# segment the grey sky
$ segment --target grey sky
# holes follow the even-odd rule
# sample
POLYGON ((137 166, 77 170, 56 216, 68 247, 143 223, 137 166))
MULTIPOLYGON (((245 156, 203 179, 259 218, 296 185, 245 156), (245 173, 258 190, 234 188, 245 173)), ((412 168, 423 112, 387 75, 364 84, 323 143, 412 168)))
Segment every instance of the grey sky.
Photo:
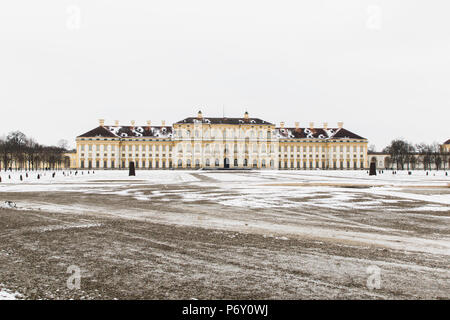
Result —
POLYGON ((390 0, 321 0, 309 1, 191 0, 187 1, 115 0, 4 0, 0 4, 0 135, 16 128, 46 144, 54 144, 62 137, 74 145, 74 138, 98 125, 98 118, 105 118, 107 125, 117 119, 126 124, 131 120, 172 123, 202 110, 205 116, 221 116, 224 106, 226 116, 241 116, 246 108, 252 116, 278 123, 283 120, 292 127, 297 120, 304 126, 312 121, 319 127, 326 121, 331 126, 342 120, 346 128, 367 138, 380 149, 393 138, 402 137, 414 142, 442 142, 449 139, 450 93, 450 25, 448 1, 390 0))

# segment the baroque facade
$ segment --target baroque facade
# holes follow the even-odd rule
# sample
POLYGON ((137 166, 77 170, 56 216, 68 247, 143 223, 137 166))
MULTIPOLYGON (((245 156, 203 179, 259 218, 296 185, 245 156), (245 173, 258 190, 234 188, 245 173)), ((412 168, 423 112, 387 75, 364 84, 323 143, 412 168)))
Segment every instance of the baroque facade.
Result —
POLYGON ((150 120, 144 126, 136 125, 133 120, 129 126, 121 126, 117 120, 113 126, 107 126, 101 119, 98 127, 77 137, 76 142, 76 153, 71 158, 71 167, 83 169, 125 169, 134 161, 136 169, 191 169, 200 168, 211 169, 215 168, 268 169, 366 169, 368 165, 367 150, 368 140, 343 128, 343 123, 339 122, 337 127, 330 128, 326 123, 320 128, 314 127, 314 123, 310 123, 308 128, 300 128, 298 121, 293 128, 285 127, 283 122, 277 128, 275 124, 256 118, 250 118, 247 112, 240 118, 214 118, 206 117, 199 111, 196 117, 189 117, 167 127, 163 120, 162 126, 153 126, 150 120))

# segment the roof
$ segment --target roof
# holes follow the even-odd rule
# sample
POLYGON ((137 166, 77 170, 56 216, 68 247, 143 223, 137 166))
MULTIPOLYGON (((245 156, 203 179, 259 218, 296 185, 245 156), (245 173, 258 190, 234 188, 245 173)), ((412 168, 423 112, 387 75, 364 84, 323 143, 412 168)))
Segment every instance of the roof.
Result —
POLYGON ((177 124, 192 123, 215 124, 222 124, 243 125, 247 124, 251 125, 255 124, 256 125, 273 125, 272 123, 262 120, 258 118, 227 118, 229 117, 216 118, 204 117, 200 119, 197 117, 189 117, 175 123, 177 124))
MULTIPOLYGON (((173 130, 171 126, 123 126, 100 126, 79 136, 80 137, 94 137, 125 138, 142 137, 169 138, 173 138, 173 130)), ((342 128, 275 128, 275 134, 277 138, 282 139, 353 139, 366 140, 366 139, 346 129, 342 128)), ((203 120, 210 120, 211 122, 204 122, 202 123, 225 124, 242 124, 239 120, 244 120, 244 118, 208 118, 203 120)), ((249 118, 244 124, 257 124, 272 125, 271 123, 255 118, 249 118)), ((176 123, 197 123, 192 120, 199 120, 196 118, 188 118, 176 123)))
POLYGON ((357 139, 366 139, 343 128, 307 128, 276 128, 276 134, 278 138, 283 139, 298 139, 305 138, 328 139, 336 139, 340 138, 357 139))
POLYGON ((87 132, 79 136, 80 137, 118 137, 104 127, 100 126, 87 132))
POLYGON ((104 137, 121 138, 144 137, 167 138, 172 138, 172 127, 168 126, 161 127, 155 126, 147 127, 149 126, 104 126, 100 126, 79 136, 80 137, 104 137))

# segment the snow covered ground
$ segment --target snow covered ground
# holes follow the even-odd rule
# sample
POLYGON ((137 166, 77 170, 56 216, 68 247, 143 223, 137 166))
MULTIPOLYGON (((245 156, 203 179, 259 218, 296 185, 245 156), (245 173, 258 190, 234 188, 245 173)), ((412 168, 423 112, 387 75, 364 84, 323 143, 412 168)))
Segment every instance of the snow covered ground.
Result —
POLYGON ((0 171, 0 175, 3 184, 42 184, 60 182, 68 183, 73 182, 90 182, 101 179, 122 181, 131 179, 141 181, 141 180, 154 183, 175 183, 183 181, 199 181, 190 174, 195 173, 205 174, 211 176, 220 181, 240 182, 246 182, 251 181, 258 182, 272 179, 290 181, 320 181, 325 182, 336 181, 349 183, 354 182, 378 184, 391 183, 395 185, 407 184, 448 185, 450 182, 450 176, 445 176, 446 171, 428 171, 428 176, 424 170, 412 171, 412 175, 408 175, 407 171, 397 171, 396 176, 389 171, 385 170, 383 174, 379 174, 376 176, 368 176, 367 172, 362 170, 353 171, 341 170, 272 170, 244 171, 198 170, 136 170, 136 177, 128 177, 128 170, 102 170, 98 171, 88 170, 74 170, 68 171, 63 171, 28 171, 29 178, 25 177, 27 171, 0 171), (20 174, 24 179, 20 182, 20 174), (39 173, 41 179, 36 179, 39 173), (52 172, 56 173, 53 179, 52 172))
POLYGON ((405 187, 411 190, 420 188, 429 189, 450 186, 450 176, 445 176, 445 171, 432 172, 427 176, 424 171, 414 171, 412 176, 400 171, 395 175, 387 172, 370 178, 365 171, 237 171, 233 172, 200 170, 194 171, 137 171, 136 177, 129 177, 127 171, 90 171, 84 170, 75 175, 75 171, 57 171, 54 179, 51 172, 32 172, 27 179, 24 172, 1 172, 0 192, 46 192, 59 191, 125 195, 134 196, 139 200, 150 200, 155 194, 159 197, 164 194, 163 190, 144 196, 137 190, 132 190, 128 187, 159 185, 187 184, 208 187, 217 187, 223 190, 232 190, 240 193, 234 196, 191 193, 184 194, 184 201, 203 200, 217 195, 216 200, 223 204, 235 206, 269 207, 290 206, 297 205, 289 200, 289 196, 307 197, 313 194, 330 194, 332 197, 316 201, 317 205, 334 207, 339 206, 349 206, 354 208, 377 207, 385 201, 356 201, 362 193, 383 196, 396 196, 398 200, 385 200, 389 202, 415 200, 421 200, 429 203, 426 209, 432 211, 442 211, 448 207, 438 205, 450 205, 450 197, 446 194, 428 192, 424 193, 404 192, 405 187), (36 179, 39 173, 41 179, 36 179))
POLYGON ((1 287, 4 285, 0 284, 0 300, 16 300, 22 298, 22 296, 20 293, 9 290, 1 287))

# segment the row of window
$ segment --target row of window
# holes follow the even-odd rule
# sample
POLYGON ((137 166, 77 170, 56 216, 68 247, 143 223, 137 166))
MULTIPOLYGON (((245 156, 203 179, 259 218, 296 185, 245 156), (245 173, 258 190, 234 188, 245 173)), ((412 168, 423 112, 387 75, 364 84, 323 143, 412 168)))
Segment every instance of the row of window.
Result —
MULTIPOLYGON (((311 152, 314 150, 317 152, 321 150, 322 152, 326 152, 327 148, 324 146, 280 146, 279 148, 279 152, 296 152, 294 151, 300 152, 302 148, 304 153, 308 151, 311 152)), ((333 146, 331 150, 335 153, 338 149, 340 152, 344 152, 344 149, 346 152, 350 152, 351 148, 350 146, 345 146, 341 145, 339 146, 333 146)), ((359 149, 360 152, 364 152, 366 147, 362 146, 358 147, 359 146, 353 146, 353 152, 358 152, 358 149, 359 149)))
MULTIPOLYGON (((90 159, 92 156, 92 154, 86 154, 82 153, 81 152, 80 157, 83 158, 87 155, 90 159)), ((153 154, 149 153, 151 154, 145 155, 147 154, 142 154, 141 157, 144 158, 149 157, 153 157, 153 154)), ((133 154, 122 154, 122 158, 124 158, 127 156, 130 158, 134 157, 133 156, 133 154)), ((104 158, 108 158, 108 154, 104 154, 103 157, 104 158)), ((115 156, 115 154, 111 154, 110 158, 114 158, 115 156)), ((139 158, 139 154, 135 154, 135 158, 139 158)), ((100 156, 99 152, 98 154, 97 152, 96 157, 99 158, 100 156)), ((162 154, 161 156, 166 158, 166 154, 162 154)), ((155 157, 159 157, 159 154, 155 154, 155 157)), ((173 155, 169 154, 169 158, 170 157, 173 155)))
MULTIPOLYGON (((351 169, 353 165, 353 169, 358 169, 358 163, 357 161, 352 161, 354 162, 348 161, 342 161, 336 162, 338 161, 333 161, 332 163, 332 167, 330 168, 337 169, 345 169, 343 168, 351 169)), ((313 162, 313 161, 308 162, 304 161, 303 164, 303 169, 312 168, 323 168, 321 169, 329 168, 326 161, 317 161, 313 162)), ((301 169, 301 162, 299 161, 296 162, 292 161, 290 163, 287 161, 280 161, 279 164, 279 168, 286 168, 284 169, 293 168, 301 169)), ((362 160, 359 164, 360 164, 360 168, 364 168, 364 163, 362 160)))
MULTIPOLYGON (((138 159, 140 155, 143 158, 149 157, 153 157, 153 153, 139 155, 137 152, 134 156, 138 159)), ((303 154, 303 158, 310 157, 314 157, 318 158, 320 154, 303 154)), ((108 156, 108 154, 104 153, 102 158, 107 158, 109 157, 114 158, 115 154, 113 153, 108 156)), ((92 157, 92 154, 80 153, 81 158, 84 158, 85 156, 92 157)), ((261 151, 253 150, 254 153, 267 153, 264 147, 261 151)), ((132 159, 133 155, 132 153, 127 154, 123 153, 122 156, 123 158, 127 156, 132 159)), ((206 149, 205 153, 210 155, 210 149, 206 149)), ((291 152, 289 157, 294 158, 295 154, 291 152)), ((279 157, 288 157, 287 153, 286 155, 279 154, 279 157)), ((225 150, 223 154, 230 154, 229 150, 225 150)), ((338 157, 336 154, 330 155, 330 157, 336 158, 338 157)), ((220 154, 220 151, 216 149, 215 152, 216 155, 220 154)), ((321 154, 323 159, 327 156, 325 154, 321 154)), ((360 154, 360 158, 364 158, 364 154, 360 154)), ((97 153, 96 156, 98 158, 100 157, 100 153, 97 153)), ((245 153, 248 153, 248 149, 245 147, 245 153)), ((339 157, 342 158, 345 156, 342 154, 340 154, 339 157)), ((358 154, 353 154, 353 157, 356 158, 358 154)), ((187 153, 191 153, 192 150, 188 150, 187 153)), ((159 154, 155 154, 155 157, 159 157, 159 154)), ((166 156, 166 154, 162 154, 162 158, 166 156)), ((297 154, 297 158, 299 158, 301 154, 297 154)), ((199 150, 194 150, 198 153, 199 153, 199 150)), ((169 158, 173 155, 169 154, 169 158)), ((347 154, 347 158, 351 155, 347 154)), ((238 150, 233 151, 236 153, 238 150)))
MULTIPOLYGON (((303 154, 303 158, 310 157, 314 157, 319 158, 319 154, 303 154)), ((288 156, 285 154, 284 156, 280 154, 279 153, 279 157, 287 158, 288 156)), ((335 154, 331 155, 330 153, 330 157, 337 158, 338 158, 338 156, 335 154)), ((339 153, 339 158, 344 158, 344 155, 339 153)), ((353 154, 353 157, 356 158, 359 156, 357 154, 353 154)), ((324 158, 327 156, 325 154, 321 154, 323 159, 324 158)), ((360 154, 360 158, 364 158, 364 154, 360 154)), ((290 154, 290 157, 293 158, 295 154, 290 154)), ((296 158, 298 158, 301 156, 298 153, 296 158)), ((351 154, 347 154, 347 158, 349 158, 351 154)))
MULTIPOLYGON (((88 169, 97 168, 128 168, 128 161, 122 161, 119 167, 116 167, 116 163, 113 159, 108 166, 108 161, 103 161, 102 163, 98 160, 94 161, 90 160, 80 160, 80 168, 83 169, 90 168, 88 169)), ((153 168, 153 164, 155 168, 172 168, 172 162, 170 159, 169 161, 163 160, 148 161, 143 160, 143 161, 135 161, 135 167, 138 168, 142 167, 143 168, 153 168)))
MULTIPOLYGON (((293 161, 279 161, 279 168, 295 168, 299 169, 303 167, 303 169, 312 168, 329 168, 326 161, 311 161, 307 162, 293 161)), ((135 161, 135 168, 172 168, 172 160, 161 160, 149 161, 143 160, 141 161, 135 161)), ((91 169, 94 168, 116 168, 116 161, 111 161, 109 166, 107 161, 103 161, 102 166, 99 160, 94 161, 90 160, 80 160, 80 168, 84 169, 87 168, 91 169)), ((339 161, 339 162, 333 160, 331 168, 336 169, 340 168, 341 169, 345 168, 350 169, 358 169, 358 161, 339 161)), ((201 163, 199 159, 196 159, 193 163, 189 158, 184 162, 180 159, 177 163, 177 167, 182 168, 184 164, 188 168, 193 167, 200 167, 201 163)), ((221 162, 219 159, 215 159, 214 164, 211 163, 210 159, 205 159, 205 167, 212 167, 210 166, 221 167, 221 162)), ((267 161, 263 158, 261 161, 261 167, 266 169, 267 165, 274 169, 274 160, 267 161)), ((122 160, 120 168, 128 168, 128 162, 122 160)), ((248 159, 244 159, 242 163, 243 167, 249 167, 249 163, 248 159)), ((257 168, 258 162, 255 158, 251 163, 251 167, 257 168)), ((238 167, 239 165, 238 159, 234 159, 233 163, 234 167, 238 167)), ((228 159, 224 159, 223 164, 225 166, 229 166, 230 164, 228 159)), ((360 161, 360 168, 364 168, 364 162, 360 161)))
MULTIPOLYGON (((121 150, 124 151, 128 150, 129 151, 153 151, 151 150, 158 151, 165 151, 167 150, 172 151, 172 146, 161 145, 155 144, 157 145, 127 145, 129 146, 122 145, 121 150)), ((114 145, 103 145, 97 144, 99 145, 86 144, 88 145, 81 144, 80 147, 80 151, 93 151, 94 148, 96 152, 101 150, 101 146, 103 146, 102 150, 105 151, 110 151, 115 152, 116 150, 116 146, 114 145)))
MULTIPOLYGON (((172 145, 167 146, 165 145, 131 145, 125 146, 124 144, 121 148, 122 151, 153 151, 166 151, 167 149, 172 152, 172 145)), ((299 153, 302 149, 304 153, 305 152, 310 151, 311 153, 314 149, 316 152, 320 151, 325 152, 327 148, 324 146, 279 146, 279 152, 295 152, 295 150, 299 153)), ((87 146, 87 151, 93 151, 95 146, 95 151, 101 151, 101 145, 97 145, 87 144, 89 145, 80 144, 80 151, 86 151, 85 146, 87 146)), ((177 150, 181 153, 184 149, 188 152, 190 152, 192 148, 190 144, 187 144, 183 149, 183 145, 179 144, 177 150)), ((116 151, 116 146, 112 145, 103 145, 103 151, 116 151)), ((344 146, 333 146, 332 149, 334 153, 339 149, 340 153, 344 151, 344 146)), ((195 147, 195 151, 200 153, 200 145, 196 143, 195 147)), ((266 145, 261 143, 262 152, 266 152, 266 145)), ((253 151, 258 150, 258 144, 253 144, 253 151)), ((214 145, 215 150, 218 150, 222 147, 218 144, 214 145)), ((353 145, 353 152, 358 152, 358 147, 353 145)), ((364 146, 360 146, 359 149, 360 152, 364 152, 365 148, 364 146)), ((270 152, 274 152, 274 147, 272 143, 269 148, 270 148, 270 152)), ((351 147, 350 146, 346 146, 345 150, 350 153, 351 147)), ((206 151, 210 150, 210 146, 208 143, 205 147, 206 151)), ((234 150, 238 150, 238 145, 234 143, 234 150)), ((245 144, 245 150, 248 150, 248 144, 245 144)), ((229 145, 225 145, 225 148, 229 149, 229 145)))
POLYGON ((209 139, 210 138, 217 138, 215 137, 221 138, 225 137, 234 138, 254 138, 258 137, 260 139, 267 138, 269 141, 272 137, 272 131, 259 131, 251 129, 247 131, 241 130, 226 129, 222 130, 218 130, 214 129, 210 131, 209 129, 204 131, 200 130, 194 130, 193 134, 190 130, 184 130, 180 129, 178 130, 174 130, 174 136, 180 138, 186 137, 188 138, 192 137, 199 138, 201 137, 209 139))

